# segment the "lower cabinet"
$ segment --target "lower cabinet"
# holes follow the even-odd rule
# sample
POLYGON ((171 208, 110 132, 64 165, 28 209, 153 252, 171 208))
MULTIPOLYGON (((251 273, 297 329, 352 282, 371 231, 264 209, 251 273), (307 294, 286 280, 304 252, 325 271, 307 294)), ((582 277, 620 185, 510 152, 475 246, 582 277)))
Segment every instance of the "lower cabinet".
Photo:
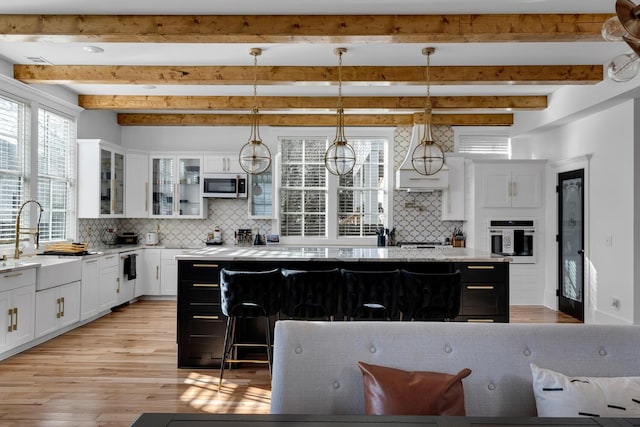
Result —
POLYGON ((80 320, 80 304, 81 282, 74 282, 72 283, 36 292, 36 302, 35 335, 36 338, 52 333, 60 329, 73 324, 80 320))
MULTIPOLYGON (((141 270, 142 276, 142 280, 140 283, 141 295, 150 295, 155 296, 160 295, 160 280, 161 258, 162 249, 151 249, 147 248, 142 251, 142 264, 137 267, 141 270)), ((135 286, 138 288, 138 278, 135 286)))
POLYGON ((108 310, 118 305, 118 293, 120 285, 119 264, 119 254, 113 254, 100 257, 98 262, 99 274, 98 286, 99 301, 98 312, 108 310))
POLYGON ((508 263, 460 263, 457 267, 461 273, 461 304, 460 315, 454 320, 466 322, 509 322, 509 280, 508 263))
POLYGON ((34 336, 35 295, 36 281, 36 276, 35 269, 27 269, 3 274, 2 284, 5 291, 0 292, 0 353, 4 352, 33 340, 34 336))
POLYGON ((219 273, 220 268, 217 263, 206 261, 199 262, 180 261, 178 274, 180 279, 178 290, 178 318, 177 337, 179 350, 178 355, 178 366, 182 368, 212 367, 219 366, 221 361, 226 323, 226 317, 221 313, 220 298, 219 273))
POLYGON ((84 320, 89 318, 98 314, 99 310, 99 277, 98 258, 82 260, 81 296, 80 306, 81 310, 80 315, 80 320, 84 320))

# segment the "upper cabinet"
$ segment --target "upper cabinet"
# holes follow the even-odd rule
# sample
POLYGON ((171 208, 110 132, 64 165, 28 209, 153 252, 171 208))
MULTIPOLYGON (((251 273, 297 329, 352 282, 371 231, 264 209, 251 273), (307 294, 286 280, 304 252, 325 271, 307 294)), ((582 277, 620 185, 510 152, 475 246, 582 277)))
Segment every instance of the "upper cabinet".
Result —
POLYGON ((481 189, 480 199, 482 207, 487 208, 538 208, 541 204, 541 192, 544 163, 537 161, 510 161, 497 163, 480 163, 481 189))
POLYGON ((125 160, 126 167, 125 176, 125 186, 126 190, 125 205, 125 216, 128 218, 144 218, 149 216, 150 212, 150 197, 151 193, 149 187, 149 156, 147 153, 131 152, 127 152, 125 160))
POLYGON ((151 195, 152 205, 150 216, 156 217, 203 218, 204 216, 202 189, 200 184, 202 172, 202 157, 195 156, 153 155, 150 157, 151 195))
POLYGON ((446 159, 446 163, 449 169, 448 178, 448 187, 442 190, 442 220, 447 221, 451 221, 456 220, 461 221, 465 220, 465 185, 464 156, 450 153, 445 153, 446 159))
POLYGON ((275 218, 274 193, 274 188, 273 183, 274 179, 272 170, 275 168, 271 167, 263 173, 249 176, 250 183, 248 192, 249 196, 249 218, 260 219, 270 219, 275 218))
POLYGON ((205 155, 204 158, 203 173, 246 173, 241 167, 239 161, 239 153, 220 153, 222 154, 209 155, 205 155))
POLYGON ((78 140, 78 192, 79 196, 78 215, 81 218, 124 217, 125 210, 124 206, 125 194, 124 186, 125 178, 125 154, 122 148, 102 140, 78 140))

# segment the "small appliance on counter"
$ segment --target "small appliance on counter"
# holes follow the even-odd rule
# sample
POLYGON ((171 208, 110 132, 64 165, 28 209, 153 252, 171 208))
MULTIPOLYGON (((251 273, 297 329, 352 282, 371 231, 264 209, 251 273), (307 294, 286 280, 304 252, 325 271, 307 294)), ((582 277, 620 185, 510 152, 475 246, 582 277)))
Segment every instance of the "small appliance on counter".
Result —
POLYGON ((147 232, 145 238, 145 244, 148 245, 158 245, 159 243, 159 236, 157 232, 147 232))
POLYGON ((138 244, 138 235, 132 232, 124 232, 117 235, 117 243, 120 244, 138 244))
POLYGON ((103 230, 101 238, 103 244, 108 245, 113 245, 117 244, 118 240, 117 230, 113 228, 107 228, 103 230))

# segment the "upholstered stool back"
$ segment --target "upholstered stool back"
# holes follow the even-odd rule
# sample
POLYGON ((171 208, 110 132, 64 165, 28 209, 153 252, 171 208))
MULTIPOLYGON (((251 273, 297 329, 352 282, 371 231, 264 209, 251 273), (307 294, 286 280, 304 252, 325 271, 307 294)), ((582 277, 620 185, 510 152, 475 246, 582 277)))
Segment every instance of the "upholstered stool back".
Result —
POLYGON ((398 306, 398 292, 400 284, 400 270, 386 271, 359 271, 342 269, 342 306, 345 317, 349 320, 388 320, 397 319, 399 315, 398 306))
POLYGON ((439 321, 451 321, 459 314, 460 306, 461 282, 460 272, 448 273, 417 273, 401 270, 401 290, 400 305, 404 320, 439 321))
POLYGON ((284 280, 281 296, 281 313, 291 319, 320 319, 333 320, 338 308, 341 283, 341 275, 339 269, 325 270, 299 270, 281 269, 284 280))

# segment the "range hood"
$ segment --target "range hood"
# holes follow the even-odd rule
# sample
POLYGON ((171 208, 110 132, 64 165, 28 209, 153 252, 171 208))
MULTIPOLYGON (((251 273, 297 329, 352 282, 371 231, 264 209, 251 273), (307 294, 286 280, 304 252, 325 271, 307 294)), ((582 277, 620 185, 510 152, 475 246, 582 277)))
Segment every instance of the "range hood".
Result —
POLYGON ((411 157, 414 149, 420 144, 419 125, 414 125, 412 131, 410 143, 406 156, 400 167, 396 172, 396 176, 395 185, 397 190, 401 190, 417 192, 431 192, 436 190, 440 190, 448 188, 449 179, 449 169, 446 162, 440 171, 433 175, 428 176, 422 175, 415 171, 412 166, 411 157))

